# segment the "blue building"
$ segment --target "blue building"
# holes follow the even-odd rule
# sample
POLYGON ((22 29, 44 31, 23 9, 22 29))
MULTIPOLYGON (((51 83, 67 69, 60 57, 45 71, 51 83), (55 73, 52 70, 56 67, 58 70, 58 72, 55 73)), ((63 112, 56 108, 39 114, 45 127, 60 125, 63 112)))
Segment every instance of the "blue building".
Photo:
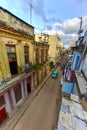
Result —
POLYGON ((76 43, 76 45, 75 50, 73 55, 71 69, 74 70, 81 71, 82 63, 81 61, 84 49, 84 46, 83 41, 84 37, 82 37, 84 36, 80 37, 76 43))
POLYGON ((74 53, 72 60, 72 62, 71 69, 74 70, 79 70, 79 66, 80 60, 82 56, 83 52, 76 50, 74 53))

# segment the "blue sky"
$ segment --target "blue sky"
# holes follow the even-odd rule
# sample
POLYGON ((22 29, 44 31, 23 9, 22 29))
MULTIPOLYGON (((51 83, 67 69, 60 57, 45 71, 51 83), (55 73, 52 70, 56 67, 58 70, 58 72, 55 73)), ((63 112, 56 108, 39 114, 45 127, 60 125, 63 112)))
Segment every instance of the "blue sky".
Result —
MULTIPOLYGON (((63 42, 67 45, 69 45, 71 40, 77 40, 77 35, 80 25, 80 17, 83 17, 83 24, 82 28, 85 30, 87 30, 87 0, 32 0, 32 20, 32 24, 35 28, 35 33, 37 34, 42 32, 40 31, 50 34, 55 34, 57 33, 63 42)), ((0 0, 0 6, 4 7, 6 9, 11 12, 15 15, 22 19, 28 23, 30 23, 30 9, 29 4, 31 1, 31 0, 0 0)))

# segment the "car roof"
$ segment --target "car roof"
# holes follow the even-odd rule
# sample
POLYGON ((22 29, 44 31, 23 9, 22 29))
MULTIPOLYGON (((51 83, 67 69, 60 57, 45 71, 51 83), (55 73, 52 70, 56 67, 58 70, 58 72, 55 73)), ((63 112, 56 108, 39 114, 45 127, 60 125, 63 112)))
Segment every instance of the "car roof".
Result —
POLYGON ((59 73, 57 71, 53 71, 53 73, 59 73))

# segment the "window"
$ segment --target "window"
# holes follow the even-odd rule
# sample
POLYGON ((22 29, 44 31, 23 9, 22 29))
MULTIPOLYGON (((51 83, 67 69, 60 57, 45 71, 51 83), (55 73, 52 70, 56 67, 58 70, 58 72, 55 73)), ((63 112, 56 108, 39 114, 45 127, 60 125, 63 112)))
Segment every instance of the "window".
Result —
POLYGON ((9 62, 10 61, 16 61, 16 52, 15 45, 6 45, 7 53, 9 62))
POLYGON ((15 45, 6 45, 7 52, 9 63, 10 68, 12 76, 13 75, 14 75, 18 73, 17 64, 16 53, 16 49, 15 45))
POLYGON ((29 46, 24 46, 24 51, 25 63, 29 63, 29 46))
POLYGON ((36 61, 38 65, 39 63, 39 49, 36 49, 36 61))
POLYGON ((46 62, 48 59, 48 50, 46 50, 46 62))
POLYGON ((41 62, 43 65, 44 61, 44 50, 41 50, 41 62))

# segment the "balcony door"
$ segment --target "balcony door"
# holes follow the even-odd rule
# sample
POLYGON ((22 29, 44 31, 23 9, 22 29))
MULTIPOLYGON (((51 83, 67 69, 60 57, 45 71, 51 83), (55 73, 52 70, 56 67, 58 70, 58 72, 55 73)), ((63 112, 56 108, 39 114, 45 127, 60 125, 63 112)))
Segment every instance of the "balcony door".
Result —
POLYGON ((9 63, 11 74, 14 75, 18 73, 17 64, 16 51, 15 45, 6 45, 7 52, 9 63))

